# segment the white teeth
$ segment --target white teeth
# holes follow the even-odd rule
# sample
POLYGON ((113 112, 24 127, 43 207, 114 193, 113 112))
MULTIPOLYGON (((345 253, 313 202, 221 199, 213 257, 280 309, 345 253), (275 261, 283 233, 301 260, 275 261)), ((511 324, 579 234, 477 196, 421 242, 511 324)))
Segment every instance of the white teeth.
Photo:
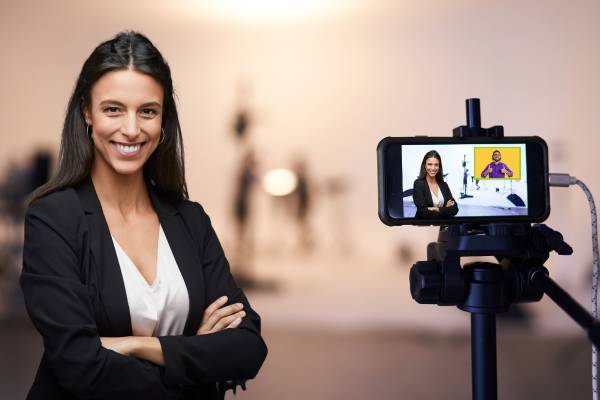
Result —
POLYGON ((127 146, 119 144, 117 144, 118 147, 122 152, 127 153, 132 153, 137 152, 140 148, 140 144, 139 144, 132 146, 127 146))

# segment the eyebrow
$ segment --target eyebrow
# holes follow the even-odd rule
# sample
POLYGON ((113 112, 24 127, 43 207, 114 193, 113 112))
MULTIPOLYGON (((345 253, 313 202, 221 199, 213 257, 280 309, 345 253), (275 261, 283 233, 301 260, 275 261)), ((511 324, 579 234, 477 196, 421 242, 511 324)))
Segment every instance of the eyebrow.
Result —
MULTIPOLYGON (((116 100, 107 99, 99 103, 100 106, 108 104, 114 104, 125 107, 126 106, 122 103, 116 100)), ((155 101, 151 101, 151 102, 144 103, 139 107, 149 107, 154 106, 161 107, 160 103, 155 101)))

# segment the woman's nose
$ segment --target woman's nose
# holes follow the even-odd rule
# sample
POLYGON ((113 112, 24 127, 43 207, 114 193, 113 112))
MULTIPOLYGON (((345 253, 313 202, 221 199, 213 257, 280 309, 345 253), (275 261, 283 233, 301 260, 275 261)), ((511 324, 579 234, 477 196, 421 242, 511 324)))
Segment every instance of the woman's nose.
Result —
POLYGON ((127 136, 135 136, 139 134, 141 130, 136 115, 129 115, 124 122, 122 128, 122 133, 127 136))

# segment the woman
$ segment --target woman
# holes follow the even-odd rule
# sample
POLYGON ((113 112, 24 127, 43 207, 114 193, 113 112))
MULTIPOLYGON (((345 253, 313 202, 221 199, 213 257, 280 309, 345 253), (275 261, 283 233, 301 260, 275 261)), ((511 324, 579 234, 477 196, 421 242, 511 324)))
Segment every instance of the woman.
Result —
POLYGON ((417 209, 416 218, 430 219, 451 217, 457 214, 458 208, 449 188, 443 179, 443 171, 441 157, 437 151, 432 150, 425 154, 421 165, 419 177, 415 181, 413 187, 413 199, 417 209))
POLYGON ((25 237, 21 283, 29 315, 44 340, 44 353, 28 399, 201 399, 214 399, 217 395, 216 382, 229 379, 248 379, 256 375, 266 356, 267 349, 260 335, 260 319, 232 278, 227 261, 207 215, 199 204, 189 201, 184 173, 182 137, 175 103, 170 70, 160 53, 146 37, 136 32, 124 32, 98 46, 85 62, 70 100, 63 130, 57 175, 34 193, 25 219, 25 237))

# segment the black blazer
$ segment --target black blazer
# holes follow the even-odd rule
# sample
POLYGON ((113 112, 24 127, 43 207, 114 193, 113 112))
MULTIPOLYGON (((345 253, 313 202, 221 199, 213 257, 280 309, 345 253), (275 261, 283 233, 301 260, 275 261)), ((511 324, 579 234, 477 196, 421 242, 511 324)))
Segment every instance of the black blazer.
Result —
POLYGON ((260 319, 232 278, 226 258, 208 217, 200 204, 185 200, 174 205, 154 189, 149 188, 153 205, 188 289, 190 308, 183 335, 159 337, 165 361, 164 367, 142 360, 116 353, 101 346, 100 336, 132 336, 132 328, 124 284, 111 236, 90 177, 77 186, 57 191, 33 202, 26 213, 22 272, 20 280, 29 316, 43 337, 44 353, 27 399, 212 399, 217 397, 215 381, 230 379, 247 379, 255 377, 267 354, 267 348, 260 334, 260 319), (196 336, 205 308, 222 295, 227 295, 230 303, 243 302, 246 315, 239 327, 211 334, 196 336))
POLYGON ((417 211, 415 217, 424 219, 441 218, 447 218, 456 215, 458 211, 458 206, 452 195, 447 183, 443 181, 438 183, 440 189, 444 198, 444 204, 446 204, 448 200, 452 200, 455 202, 455 206, 445 207, 440 207, 439 212, 428 210, 428 207, 433 207, 433 200, 426 178, 414 180, 413 191, 413 200, 417 208, 417 211))

